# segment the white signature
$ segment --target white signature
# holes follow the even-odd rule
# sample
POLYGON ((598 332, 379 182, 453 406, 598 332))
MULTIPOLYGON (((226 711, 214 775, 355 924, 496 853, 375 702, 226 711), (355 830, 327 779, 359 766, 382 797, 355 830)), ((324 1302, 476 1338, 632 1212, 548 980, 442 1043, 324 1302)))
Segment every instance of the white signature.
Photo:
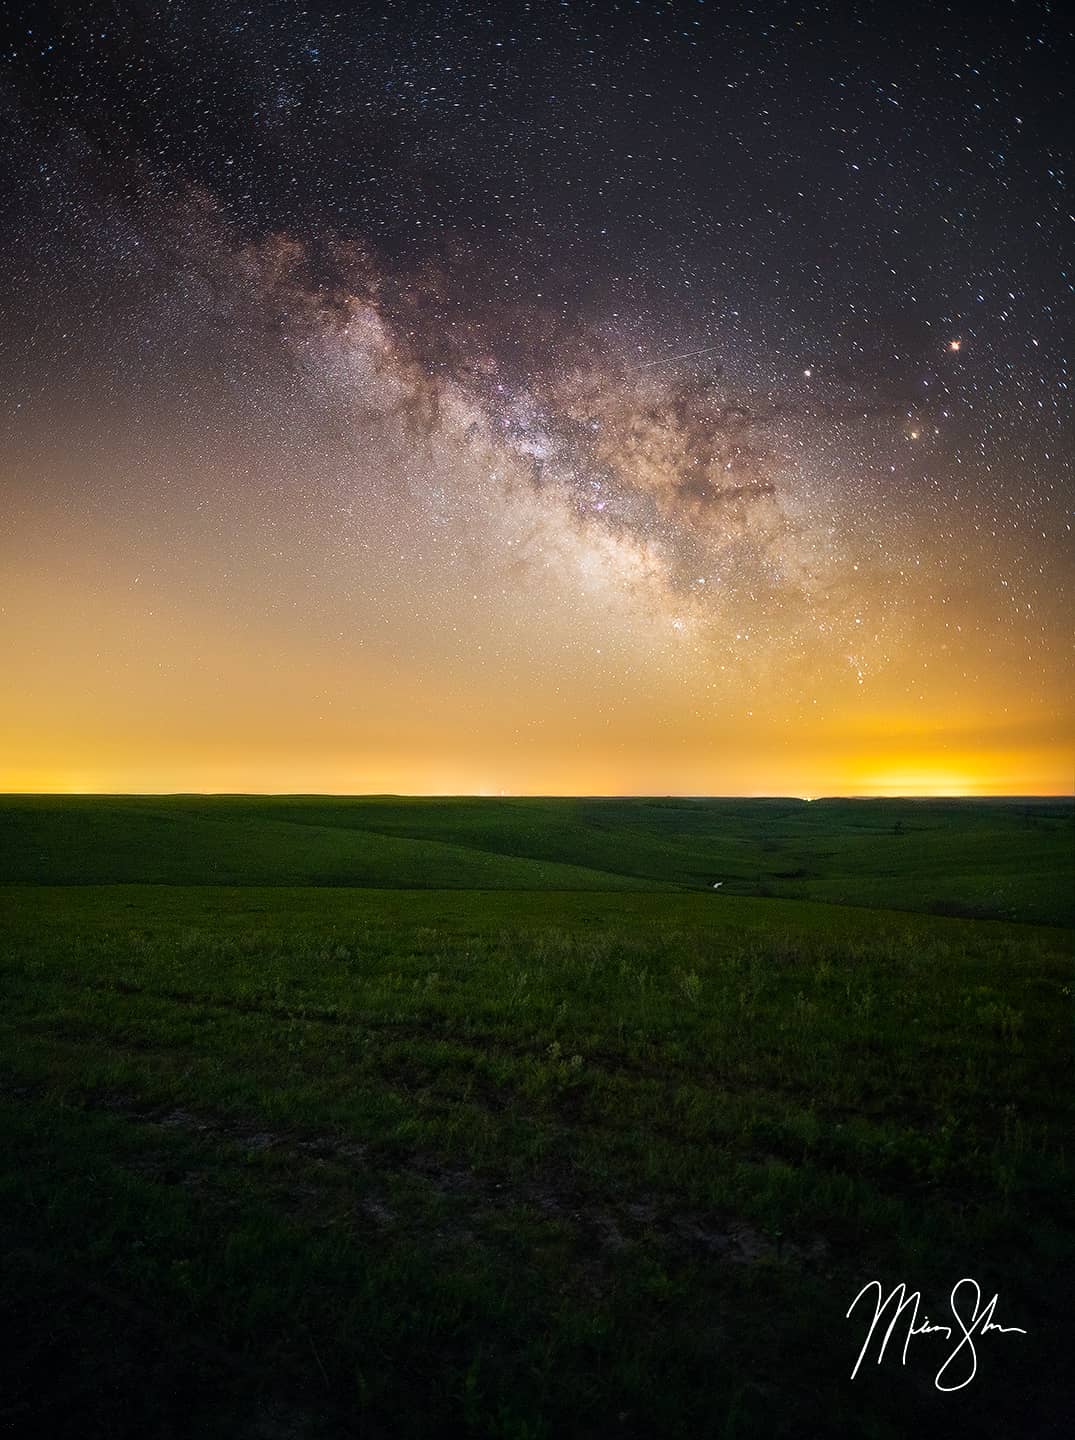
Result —
POLYGON ((958 1332, 959 1338, 936 1374, 934 1383, 937 1390, 949 1392, 962 1389, 973 1380, 977 1372, 977 1356, 974 1340, 991 1332, 1027 1334, 1026 1330, 1016 1326, 1002 1326, 992 1319, 998 1300, 997 1293, 983 1308, 980 1285, 974 1280, 964 1276, 953 1287, 948 1301, 955 1325, 931 1324, 925 1314, 919 1322, 921 1291, 908 1292, 905 1284, 901 1282, 884 1298, 880 1281, 872 1281, 862 1287, 844 1317, 849 1318, 863 1297, 874 1290, 874 1311, 867 1334, 851 1374, 855 1378, 886 1312, 892 1307, 888 1325, 878 1346, 877 1365, 883 1360, 889 1342, 904 1312, 909 1310, 903 1342, 901 1364, 906 1365, 908 1347, 913 1337, 940 1334, 951 1340, 958 1332), (958 1383, 949 1383, 954 1377, 958 1383))

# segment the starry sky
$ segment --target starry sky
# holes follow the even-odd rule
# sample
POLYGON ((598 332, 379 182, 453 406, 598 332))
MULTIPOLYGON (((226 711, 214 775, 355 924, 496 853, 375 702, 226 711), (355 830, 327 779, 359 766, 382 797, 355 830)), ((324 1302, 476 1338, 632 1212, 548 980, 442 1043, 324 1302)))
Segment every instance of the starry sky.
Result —
POLYGON ((0 63, 0 648, 8 693, 0 713, 0 788, 11 790, 751 794, 1070 793, 1075 773, 1071 607, 1073 207, 1069 178, 1071 22, 1052 4, 740 4, 541 0, 524 3, 92 2, 6 8, 0 63))

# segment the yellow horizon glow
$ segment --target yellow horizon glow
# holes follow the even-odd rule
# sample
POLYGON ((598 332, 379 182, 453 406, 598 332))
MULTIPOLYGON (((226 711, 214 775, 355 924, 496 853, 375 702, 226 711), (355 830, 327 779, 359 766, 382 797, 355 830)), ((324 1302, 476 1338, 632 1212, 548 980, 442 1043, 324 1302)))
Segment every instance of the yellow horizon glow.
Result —
POLYGON ((770 785, 741 780, 722 783, 716 773, 709 784, 686 783, 662 785, 610 771, 560 771, 529 785, 512 772, 479 778, 466 766, 431 767, 409 778, 403 766, 370 767, 337 765, 330 760, 316 765, 297 765, 280 762, 259 766, 228 765, 218 760, 216 764, 117 770, 91 765, 0 772, 0 795, 106 795, 123 796, 214 795, 279 795, 549 798, 597 797, 760 798, 775 796, 812 800, 825 798, 910 799, 1033 797, 1065 798, 1075 793, 1070 780, 1065 785, 1062 770, 1018 772, 1012 765, 976 773, 952 763, 848 766, 847 771, 807 776, 791 771, 778 772, 770 785))

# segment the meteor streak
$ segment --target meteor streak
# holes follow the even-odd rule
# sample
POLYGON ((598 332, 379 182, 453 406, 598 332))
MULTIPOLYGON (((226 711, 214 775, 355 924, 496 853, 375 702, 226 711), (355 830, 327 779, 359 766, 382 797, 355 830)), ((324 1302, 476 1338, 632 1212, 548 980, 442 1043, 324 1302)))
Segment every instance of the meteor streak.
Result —
POLYGON ((686 353, 665 357, 642 364, 637 368, 645 369, 679 360, 712 353, 721 347, 713 346, 686 353))

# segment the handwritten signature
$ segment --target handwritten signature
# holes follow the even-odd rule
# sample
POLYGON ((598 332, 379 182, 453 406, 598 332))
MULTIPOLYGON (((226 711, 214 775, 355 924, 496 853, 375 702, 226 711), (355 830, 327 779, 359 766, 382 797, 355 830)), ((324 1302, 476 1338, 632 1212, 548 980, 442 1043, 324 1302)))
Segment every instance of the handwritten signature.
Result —
POLYGON ((953 1286, 948 1300, 955 1325, 931 1324, 924 1312, 920 1322, 921 1291, 909 1292, 902 1281, 883 1297, 881 1282, 874 1280, 863 1286, 845 1314, 847 1319, 866 1295, 874 1291, 874 1310, 867 1334, 851 1374, 855 1378, 887 1312, 888 1324, 877 1349, 877 1365, 881 1364, 896 1327, 908 1311, 900 1364, 906 1365, 908 1348, 913 1337, 938 1334, 950 1340, 958 1333, 959 1338, 936 1374, 934 1384, 939 1391, 955 1392, 970 1384, 977 1372, 977 1355, 974 1340, 992 1332, 1027 1334, 1026 1330, 1016 1326, 1003 1326, 992 1319, 999 1299, 997 1294, 983 1307, 981 1289, 977 1281, 965 1276, 953 1286))

